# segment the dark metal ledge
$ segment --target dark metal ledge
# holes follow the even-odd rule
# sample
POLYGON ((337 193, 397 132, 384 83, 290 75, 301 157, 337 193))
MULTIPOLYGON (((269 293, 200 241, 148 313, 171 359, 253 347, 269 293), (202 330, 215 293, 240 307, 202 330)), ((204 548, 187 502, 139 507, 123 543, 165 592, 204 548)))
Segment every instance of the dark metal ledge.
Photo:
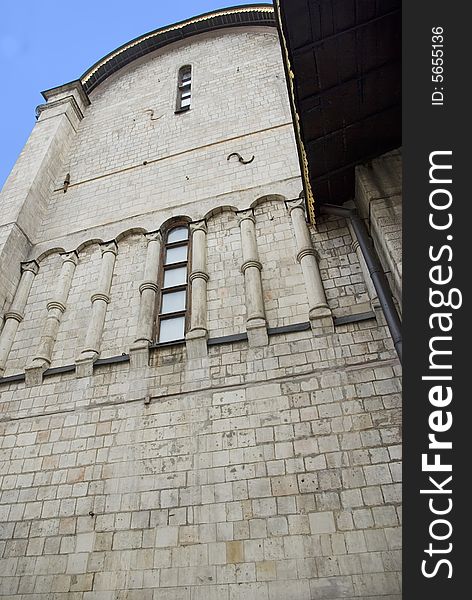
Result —
POLYGON ((309 322, 304 322, 302 323, 292 324, 284 326, 276 327, 272 328, 268 328, 267 332, 269 336, 280 334, 284 334, 288 333, 305 331, 310 330, 311 326, 309 322))
POLYGON ((338 317, 334 317, 334 325, 337 326, 364 321, 374 319, 376 318, 375 312, 371 311, 366 312, 348 315, 338 317))
POLYGON ((75 368, 75 364, 71 364, 73 365, 68 365, 47 369, 44 373, 44 377, 59 374, 70 372, 75 372, 76 366, 75 368))
POLYGON ((218 345, 237 342, 243 341, 247 341, 248 339, 247 333, 242 333, 236 334, 231 335, 212 338, 207 341, 208 346, 218 345))
POLYGON ((123 354, 111 357, 101 359, 97 359, 94 364, 94 366, 96 366, 112 364, 120 363, 129 362, 130 359, 128 354, 124 353, 123 354))
POLYGON ((0 384, 16 382, 20 382, 25 380, 25 374, 23 373, 19 373, 21 374, 17 374, 5 377, 0 378, 0 384))

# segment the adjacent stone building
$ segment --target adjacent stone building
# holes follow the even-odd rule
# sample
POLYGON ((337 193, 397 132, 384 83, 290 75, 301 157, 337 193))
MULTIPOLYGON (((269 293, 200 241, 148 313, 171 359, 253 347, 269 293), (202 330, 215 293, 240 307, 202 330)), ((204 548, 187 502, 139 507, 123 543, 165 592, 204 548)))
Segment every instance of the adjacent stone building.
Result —
MULTIPOLYGON (((271 5, 220 10, 143 36, 103 58, 79 80, 44 92, 46 103, 38 107, 38 121, 0 196, 0 450, 0 597, 15 600, 247 600, 400 599, 400 366, 357 243, 343 217, 321 216, 315 226, 307 223, 298 157, 277 31, 271 5)), ((402 286, 397 234, 400 226, 400 154, 395 152, 358 170, 358 198, 398 297, 402 286)))

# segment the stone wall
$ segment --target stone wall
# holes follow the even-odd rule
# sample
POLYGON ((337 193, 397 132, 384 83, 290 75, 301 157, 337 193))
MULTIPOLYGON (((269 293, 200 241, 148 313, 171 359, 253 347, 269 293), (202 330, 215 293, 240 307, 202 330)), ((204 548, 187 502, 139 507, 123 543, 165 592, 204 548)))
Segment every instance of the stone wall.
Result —
MULTIPOLYGON (((146 56, 113 75, 92 93, 90 106, 73 88, 58 89, 44 106, 33 138, 51 150, 47 159, 37 158, 42 201, 27 244, 18 240, 0 251, 9 278, 4 291, 6 319, 0 342, 0 358, 8 356, 0 388, 0 596, 14 600, 207 600, 400 599, 400 369, 387 329, 371 308, 372 293, 345 221, 322 217, 315 228, 307 225, 300 195, 301 183, 277 34, 272 28, 236 28, 196 37, 146 56), (194 256, 191 318, 201 309, 203 337, 169 345, 156 345, 154 332, 141 348, 134 347, 142 322, 152 330, 155 304, 144 311, 143 284, 157 266, 156 252, 171 220, 178 217, 192 222, 194 256), (187 113, 174 115, 177 71, 184 63, 193 65, 193 106, 187 113), (102 328, 95 328, 99 349, 87 368, 76 359, 85 348, 97 301, 107 305, 102 328), (74 135, 59 136, 75 113, 74 135), (45 119, 58 135, 41 136, 45 119), (242 165, 232 151, 254 161, 242 165), (71 182, 65 193, 62 186, 68 172, 71 182)), ((25 201, 24 185, 34 158, 27 146, 6 189, 20 211, 25 201)))
MULTIPOLYGON (((309 307, 306 284, 297 255, 294 230, 283 196, 269 196, 255 201, 254 213, 257 247, 261 264, 263 303, 268 328, 309 323, 309 307)), ((207 254, 208 258, 207 320, 210 339, 246 332, 246 309, 248 293, 241 270, 243 264, 241 231, 234 209, 226 208, 208 216, 207 254)), ((130 232, 117 236, 117 252, 103 331, 100 337, 100 357, 105 358, 128 353, 136 337, 140 298, 139 287, 143 279, 147 242, 145 232, 130 232)), ((323 221, 316 230, 311 228, 313 242, 320 258, 320 270, 329 306, 335 318, 361 313, 369 299, 358 258, 354 251, 352 238, 344 220, 330 218, 323 221)), ((102 258, 99 242, 91 240, 85 246, 75 249, 78 258, 56 336, 50 364, 51 368, 74 364, 84 346, 87 329, 92 313, 91 297, 98 291, 102 258)), ((55 285, 60 276, 63 252, 58 249, 43 257, 37 257, 39 266, 24 311, 24 318, 20 324, 6 364, 4 376, 22 373, 35 355, 48 314, 47 305, 55 296, 55 285)))
POLYGON ((338 327, 336 333, 318 338, 307 332, 271 336, 267 348, 250 350, 244 342, 211 347, 208 359, 186 362, 182 346, 156 350, 145 376, 123 365, 97 367, 93 378, 78 380, 71 374, 47 377, 40 390, 15 383, 1 389, 2 470, 0 503, 3 594, 13 598, 48 598, 53 590, 59 598, 239 598, 243 599, 378 598, 399 599, 400 539, 400 405, 398 368, 387 332, 372 321, 338 327))
MULTIPOLYGON (((130 227, 140 226, 150 230, 149 222, 175 216, 176 207, 195 218, 225 204, 244 208, 256 197, 280 190, 280 182, 287 186, 293 178, 296 182, 292 197, 296 197, 300 191, 298 161, 277 34, 273 28, 245 28, 196 36, 184 43, 171 45, 123 68, 91 93, 91 102, 81 123, 70 154, 63 167, 64 173, 70 172, 71 183, 66 194, 60 189, 51 195, 48 212, 42 222, 40 243, 92 228, 101 232, 95 236, 106 240, 114 237, 108 224, 132 218, 130 227), (192 110, 179 114, 174 113, 178 69, 185 64, 192 64, 192 110), (236 157, 226 160, 232 152, 239 152, 246 160, 255 157, 252 163, 243 166, 236 157)), ((57 188, 62 188, 62 179, 58 179, 57 188)))

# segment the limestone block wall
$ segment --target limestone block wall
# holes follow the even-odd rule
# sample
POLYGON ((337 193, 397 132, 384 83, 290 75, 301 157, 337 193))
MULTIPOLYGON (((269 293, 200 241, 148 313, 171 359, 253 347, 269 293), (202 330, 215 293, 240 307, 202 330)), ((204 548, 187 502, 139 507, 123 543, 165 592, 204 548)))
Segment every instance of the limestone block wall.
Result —
MULTIPOLYGON (((3 330, 14 334, 0 388, 0 596, 16 600, 184 600, 313 600, 400 600, 400 370, 387 329, 370 310, 368 289, 345 221, 321 218, 316 228, 307 225, 300 194, 301 182, 276 31, 265 28, 235 28, 194 37, 132 62, 93 91, 89 107, 76 89, 57 90, 41 113, 39 130, 56 132, 38 139, 39 159, 21 160, 9 184, 17 215, 32 216, 23 198, 37 198, 41 208, 29 238, 22 239, 7 221, 0 237, 8 240, 0 259, 9 258, 4 310, 11 311, 3 330), (204 316, 203 354, 190 352, 191 340, 166 347, 145 343, 145 361, 133 353, 149 247, 178 215, 199 226, 201 272, 195 281, 205 293, 195 295, 204 316), (184 63, 192 66, 192 109, 185 114, 174 115, 177 71, 184 63), (104 325, 93 330, 99 362, 85 367, 76 361, 89 342, 90 323, 100 324, 101 313, 104 325), (33 372, 30 361, 49 350, 50 360, 44 373, 33 372), (36 164, 38 179, 29 192, 25 180, 29 164, 36 164), (13 311, 15 287, 26 298, 20 315, 13 311), (73 135, 61 136, 72 113, 76 115, 73 135), (65 194, 62 186, 67 172, 71 182, 65 194), (233 152, 252 162, 241 164, 233 152)), ((0 341, 0 358, 8 347, 6 334, 0 341)))
POLYGON ((139 286, 143 278, 147 241, 143 233, 137 233, 121 239, 118 243, 118 253, 116 259, 110 294, 111 300, 107 310, 102 339, 101 354, 103 358, 120 354, 128 351, 136 336, 136 331, 139 308, 138 300, 139 296, 139 286))
POLYGON ((225 210, 224 212, 214 215, 207 219, 208 229, 207 239, 208 253, 208 271, 210 275, 207 291, 208 321, 209 337, 215 337, 243 333, 245 329, 245 320, 246 310, 245 303, 241 301, 241 291, 244 287, 244 279, 241 270, 242 258, 241 237, 236 214, 231 210, 225 210))
POLYGON ((185 151, 218 142, 223 139, 243 137, 249 133, 290 121, 290 116, 277 34, 274 28, 237 28, 196 36, 182 43, 175 43, 134 62, 109 78, 91 93, 91 106, 81 127, 70 161, 71 181, 81 181, 103 173, 107 170, 117 170, 145 159, 163 156, 172 156, 185 151), (187 114, 175 115, 178 69, 185 64, 192 65, 192 98, 191 109, 187 114), (89 148, 94 141, 97 145, 97 157, 90 156, 89 148))
POLYGON ((317 228, 312 230, 312 239, 320 259, 320 268, 329 305, 336 316, 342 316, 356 312, 362 312, 370 308, 369 303, 370 299, 366 283, 366 278, 362 272, 358 257, 354 248, 354 240, 345 220, 333 217, 324 218, 320 222, 317 228))
POLYGON ((78 252, 78 261, 68 296, 66 309, 62 317, 53 351, 51 367, 55 367, 74 363, 84 344, 85 336, 91 313, 91 295, 95 291, 94 286, 99 277, 100 261, 101 256, 99 244, 94 243, 81 248, 78 252))
POLYGON ((293 229, 287 209, 283 202, 275 199, 260 204, 255 208, 256 228, 259 256, 264 268, 261 272, 266 316, 269 327, 275 327, 307 321, 309 309, 307 298, 307 292, 301 268, 296 258, 297 254, 293 229))
MULTIPOLYGON (((233 205, 231 196, 244 190, 250 190, 251 201, 264 193, 274 193, 278 183, 296 180, 296 196, 300 192, 299 169, 277 33, 273 28, 233 28, 194 37, 180 44, 173 44, 132 63, 109 78, 90 94, 91 104, 86 110, 70 153, 63 162, 63 173, 58 179, 55 192, 50 196, 47 213, 42 221, 40 239, 45 242, 87 229, 101 227, 102 231, 97 237, 104 239, 114 237, 103 232, 110 223, 141 216, 140 226, 145 227, 152 213, 167 211, 166 218, 174 216, 175 208, 200 204, 202 215, 223 204, 233 205), (186 64, 192 65, 192 110, 175 115, 175 99, 179 67, 186 64), (226 160, 232 152, 238 152, 247 160, 255 157, 251 164, 243 165, 235 157, 226 160), (65 195, 62 190, 63 177, 70 172, 70 184, 65 195), (257 192, 257 188, 271 186, 272 190, 257 192)), ((241 210, 250 203, 241 195, 241 210)))
POLYGON ((271 336, 267 348, 250 349, 245 342, 211 347, 208 359, 187 362, 181 349, 167 348, 156 349, 147 373, 133 372, 127 364, 98 367, 92 378, 77 381, 72 373, 48 377, 39 390, 14 381, 1 389, 0 546, 1 593, 8 598, 62 599, 99 600, 118 597, 160 599, 216 598, 253 600, 370 598, 400 600, 400 404, 397 362, 386 330, 372 320, 338 327, 336 333, 316 338, 311 331, 271 336), (145 381, 151 403, 137 391, 145 381))

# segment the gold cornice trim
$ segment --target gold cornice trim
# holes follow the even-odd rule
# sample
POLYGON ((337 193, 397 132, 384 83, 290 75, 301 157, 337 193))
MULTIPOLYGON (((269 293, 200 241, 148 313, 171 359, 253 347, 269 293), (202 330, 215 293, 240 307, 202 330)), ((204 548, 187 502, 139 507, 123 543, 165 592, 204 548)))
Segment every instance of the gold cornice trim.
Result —
POLYGON ((238 13, 258 12, 265 13, 274 13, 273 7, 253 6, 237 8, 233 10, 225 10, 219 11, 193 18, 171 26, 152 32, 137 39, 125 45, 106 57, 84 75, 81 81, 83 85, 105 64, 120 54, 137 45, 151 38, 167 33, 171 31, 180 29, 189 25, 211 19, 218 16, 223 16, 238 13))
POLYGON ((290 101, 292 108, 292 113, 294 116, 294 126, 297 143, 300 152, 301 172, 305 190, 307 195, 306 200, 307 208, 310 222, 314 224, 316 221, 314 196, 310 181, 308 161, 305 147, 302 140, 300 122, 300 118, 295 105, 294 80, 295 76, 292 70, 285 36, 282 28, 282 24, 280 4, 280 0, 275 0, 275 4, 279 26, 279 30, 281 41, 281 47, 287 69, 290 101))

